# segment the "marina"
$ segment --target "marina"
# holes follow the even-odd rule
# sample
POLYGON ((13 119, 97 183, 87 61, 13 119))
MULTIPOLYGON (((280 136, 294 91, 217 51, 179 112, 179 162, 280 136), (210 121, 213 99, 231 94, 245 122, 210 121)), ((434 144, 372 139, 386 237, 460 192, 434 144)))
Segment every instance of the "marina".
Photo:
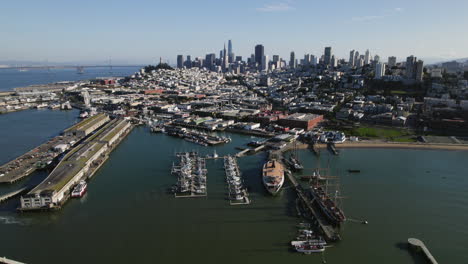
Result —
POLYGON ((250 201, 247 190, 244 185, 241 177, 241 173, 238 166, 236 158, 229 155, 224 157, 224 167, 226 176, 226 180, 228 188, 228 192, 229 200, 231 205, 245 205, 250 204, 250 201))
POLYGON ((177 184, 173 186, 172 192, 173 191, 176 198, 188 198, 203 197, 207 196, 207 171, 206 166, 205 159, 200 157, 197 152, 183 152, 175 154, 179 159, 179 165, 173 165, 171 170, 171 174, 177 177, 177 184))

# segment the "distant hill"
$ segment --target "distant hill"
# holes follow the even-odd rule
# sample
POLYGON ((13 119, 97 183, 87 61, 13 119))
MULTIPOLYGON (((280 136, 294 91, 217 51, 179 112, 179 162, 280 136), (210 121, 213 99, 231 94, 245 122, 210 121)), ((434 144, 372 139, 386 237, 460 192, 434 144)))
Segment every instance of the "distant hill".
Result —
POLYGON ((447 62, 456 61, 460 63, 464 63, 468 61, 468 57, 464 58, 454 59, 439 59, 432 62, 427 63, 430 65, 441 65, 443 63, 447 62))

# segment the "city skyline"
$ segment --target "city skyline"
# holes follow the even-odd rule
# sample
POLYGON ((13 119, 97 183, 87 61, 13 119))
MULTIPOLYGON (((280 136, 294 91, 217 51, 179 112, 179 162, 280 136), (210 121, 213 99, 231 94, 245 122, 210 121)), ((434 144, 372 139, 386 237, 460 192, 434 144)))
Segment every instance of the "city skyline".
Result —
POLYGON ((122 1, 104 2, 83 1, 73 7, 56 1, 27 2, 31 8, 23 9, 24 3, 9 2, 4 4, 6 12, 0 16, 1 28, 6 40, 0 44, 0 61, 85 62, 105 62, 111 58, 114 63, 144 64, 158 62, 160 57, 174 65, 176 54, 189 54, 195 57, 211 53, 217 54, 221 45, 231 39, 234 44, 235 54, 245 58, 252 54, 252 47, 259 43, 263 44, 267 55, 277 54, 286 59, 293 50, 299 59, 304 54, 321 55, 324 46, 331 46, 337 58, 348 58, 349 51, 353 49, 363 52, 368 49, 384 58, 395 56, 400 60, 412 54, 426 61, 455 59, 468 57, 464 47, 468 44, 468 36, 461 34, 468 23, 468 19, 462 14, 468 7, 468 3, 456 0, 447 2, 425 1, 425 5, 400 1, 388 3, 375 3, 371 1, 362 1, 358 4, 345 2, 316 4, 305 1, 258 1, 254 3, 241 1, 230 7, 230 12, 220 12, 213 1, 177 4, 140 1, 134 2, 122 1), (199 11, 215 11, 211 16, 198 16, 199 11), (184 15, 173 18, 179 12, 184 15), (39 37, 47 40, 38 42, 39 37), (314 19, 301 19, 309 16, 314 19), (86 19, 81 18, 86 12, 86 19), (166 20, 170 22, 158 23, 166 20))

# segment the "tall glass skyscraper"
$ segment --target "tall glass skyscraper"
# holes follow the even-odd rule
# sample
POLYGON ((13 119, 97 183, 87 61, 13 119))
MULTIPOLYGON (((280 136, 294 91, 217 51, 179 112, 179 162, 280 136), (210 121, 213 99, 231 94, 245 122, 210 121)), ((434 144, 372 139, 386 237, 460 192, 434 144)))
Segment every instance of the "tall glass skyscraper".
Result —
POLYGON ((264 54, 264 46, 260 44, 259 44, 255 46, 255 62, 259 65, 263 64, 262 63, 262 61, 264 54))

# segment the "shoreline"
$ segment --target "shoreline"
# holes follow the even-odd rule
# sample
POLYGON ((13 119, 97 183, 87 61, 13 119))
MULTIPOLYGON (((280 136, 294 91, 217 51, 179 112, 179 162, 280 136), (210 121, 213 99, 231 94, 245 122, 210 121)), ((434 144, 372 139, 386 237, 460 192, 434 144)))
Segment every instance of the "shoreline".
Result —
MULTIPOLYGON (((380 148, 403 149, 415 149, 438 150, 457 150, 468 151, 468 144, 448 144, 426 143, 409 143, 387 142, 363 141, 358 142, 346 142, 338 144, 334 144, 337 149, 344 148, 380 148)), ((297 146, 299 150, 300 149, 305 149, 309 148, 309 144, 302 144, 297 146)), ((328 145, 324 144, 317 144, 316 147, 320 149, 326 149, 328 145)))

